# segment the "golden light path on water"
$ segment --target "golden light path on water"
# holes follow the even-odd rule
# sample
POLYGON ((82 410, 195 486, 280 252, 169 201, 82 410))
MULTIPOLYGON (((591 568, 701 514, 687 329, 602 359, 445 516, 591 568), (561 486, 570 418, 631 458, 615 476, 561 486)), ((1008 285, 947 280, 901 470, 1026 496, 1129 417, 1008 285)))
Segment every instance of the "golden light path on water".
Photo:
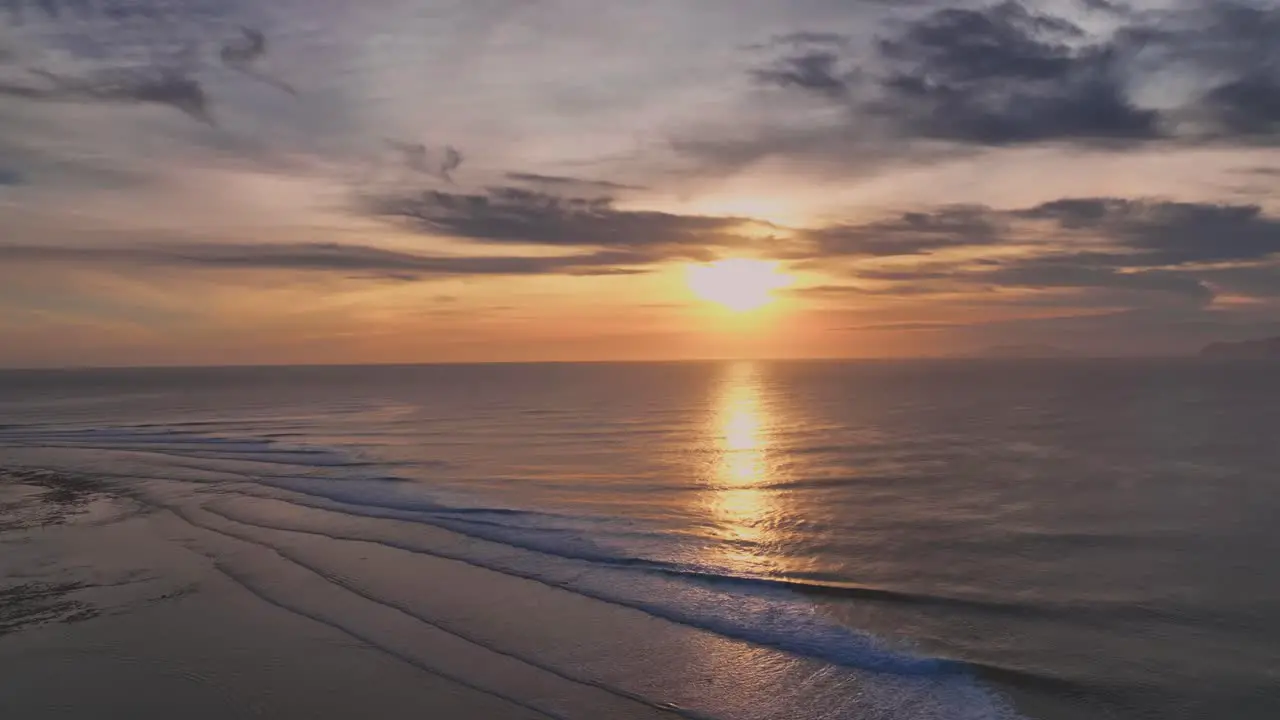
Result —
POLYGON ((715 458, 707 478, 709 489, 709 511, 718 530, 720 542, 715 554, 716 563, 745 574, 772 574, 780 569, 768 549, 779 542, 777 522, 780 515, 776 491, 769 487, 775 479, 776 432, 778 421, 773 408, 766 402, 764 382, 759 366, 749 362, 738 362, 726 367, 719 385, 709 421, 708 434, 713 442, 715 458))

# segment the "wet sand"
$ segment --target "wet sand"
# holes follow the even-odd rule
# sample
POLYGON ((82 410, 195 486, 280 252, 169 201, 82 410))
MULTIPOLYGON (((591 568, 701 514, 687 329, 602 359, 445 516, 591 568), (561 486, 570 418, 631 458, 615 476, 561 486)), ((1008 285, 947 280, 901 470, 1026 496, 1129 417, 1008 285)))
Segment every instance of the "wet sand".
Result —
POLYGON ((992 709, 990 692, 961 673, 897 673, 842 667, 698 628, 569 587, 587 577, 613 584, 612 571, 574 563, 534 576, 528 569, 545 560, 526 550, 399 518, 398 512, 356 515, 337 503, 239 482, 152 475, 133 453, 11 451, 10 456, 83 465, 64 472, 8 472, 0 485, 7 525, 0 532, 0 623, 0 671, 13 691, 0 694, 0 718, 326 718, 375 717, 675 720, 859 717, 970 720, 1014 717, 992 709))
POLYGON ((397 657, 326 623, 271 604, 234 579, 203 551, 198 531, 180 530, 168 512, 110 492, 102 485, 76 476, 41 472, 6 472, 0 480, 0 673, 4 678, 0 718, 290 718, 413 717, 517 719, 547 717, 544 713, 502 697, 500 688, 475 687, 465 677, 445 678, 431 664, 448 673, 448 658, 432 657, 431 647, 419 647, 415 657, 397 657))

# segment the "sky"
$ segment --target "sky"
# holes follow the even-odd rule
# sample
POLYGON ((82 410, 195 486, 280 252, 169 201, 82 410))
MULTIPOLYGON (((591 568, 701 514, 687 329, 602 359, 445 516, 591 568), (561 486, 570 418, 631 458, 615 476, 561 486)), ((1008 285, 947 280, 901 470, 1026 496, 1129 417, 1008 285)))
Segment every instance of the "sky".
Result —
MULTIPOLYGON (((1210 342, 1280 335, 1280 63, 1280 2, 1232 0, 965 2, 862 0, 276 0, 1 0, 0 5, 0 366, 630 360, 730 357, 900 357, 965 355, 1004 345, 1051 345, 1083 355, 1181 355, 1210 342), (736 312, 688 281, 702 266, 726 259, 770 268, 769 302, 736 312)), ((756 283, 759 271, 721 280, 756 283)))

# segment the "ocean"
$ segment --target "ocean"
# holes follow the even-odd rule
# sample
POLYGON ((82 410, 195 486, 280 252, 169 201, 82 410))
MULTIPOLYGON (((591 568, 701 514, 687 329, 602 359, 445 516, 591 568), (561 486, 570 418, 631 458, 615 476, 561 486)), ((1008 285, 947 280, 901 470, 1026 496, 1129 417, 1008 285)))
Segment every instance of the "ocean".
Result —
MULTIPOLYGON (((697 718, 817 718, 1272 719, 1280 716, 1280 366, 1264 363, 1180 360, 927 361, 556 364, 15 371, 0 373, 0 465, 57 468, 93 475, 124 489, 142 484, 185 517, 214 517, 226 534, 245 536, 370 601, 414 610, 420 620, 549 673, 697 718), (549 637, 536 633, 536 602, 512 614, 510 627, 433 609, 414 557, 442 559, 660 621, 644 633, 604 620, 549 637), (394 547, 405 559, 386 582, 365 581, 351 547, 394 547)), ((333 609, 326 622, 350 628, 363 621, 333 609)), ((289 606, 290 589, 279 586, 273 603, 289 606)))

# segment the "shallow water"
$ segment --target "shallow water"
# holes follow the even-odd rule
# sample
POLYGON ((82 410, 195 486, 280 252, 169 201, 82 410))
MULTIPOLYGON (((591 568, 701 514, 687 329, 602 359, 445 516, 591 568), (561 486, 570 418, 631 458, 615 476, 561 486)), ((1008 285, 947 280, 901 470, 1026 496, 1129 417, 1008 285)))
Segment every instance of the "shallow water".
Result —
MULTIPOLYGON (((0 456, 89 467, 102 474, 171 484, 174 493, 212 497, 203 510, 246 531, 303 530, 325 544, 320 559, 339 563, 347 542, 373 538, 539 582, 762 649, 752 663, 796 663, 797 695, 811 710, 757 708, 761 716, 840 717, 883 687, 882 717, 1001 717, 1007 692, 1025 716, 1051 718, 1271 718, 1280 713, 1280 572, 1275 571, 1277 496, 1280 370, 1268 364, 1140 361, 545 365, 16 372, 0 374, 0 456), (478 539, 470 544, 422 546, 402 529, 416 522, 478 539), (840 679, 845 671, 858 675, 861 700, 840 679), (929 702, 902 702, 906 691, 929 702)), ((597 680, 644 696, 633 669, 615 674, 593 668, 597 680)), ((746 718, 747 710, 708 695, 700 714, 746 718)), ((566 651, 548 649, 540 663, 591 664, 566 651)), ((407 582, 377 593, 422 595, 407 582)))

